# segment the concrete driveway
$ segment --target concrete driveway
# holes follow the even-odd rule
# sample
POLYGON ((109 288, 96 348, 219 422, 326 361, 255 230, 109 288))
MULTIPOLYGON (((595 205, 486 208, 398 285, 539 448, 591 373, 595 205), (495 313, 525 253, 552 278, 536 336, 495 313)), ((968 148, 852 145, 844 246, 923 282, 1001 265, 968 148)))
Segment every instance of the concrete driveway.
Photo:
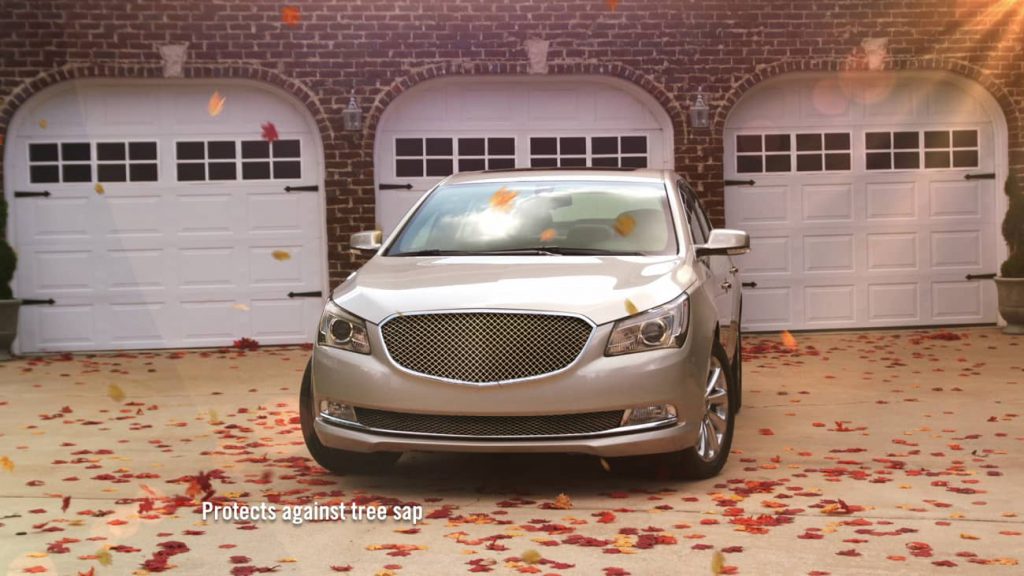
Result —
POLYGON ((719 479, 691 483, 606 471, 598 459, 576 456, 407 455, 388 476, 333 478, 314 465, 303 447, 296 410, 299 380, 309 351, 302 348, 73 355, 17 360, 0 365, 0 568, 11 574, 263 574, 449 575, 462 573, 596 575, 761 574, 1021 574, 1024 551, 1024 339, 1006 337, 993 328, 802 335, 788 347, 778 336, 746 338, 745 403, 729 463, 719 479), (289 523, 280 518, 285 506, 314 503, 421 505, 428 518, 418 523, 393 519, 289 523), (204 496, 215 502, 267 503, 279 511, 276 521, 244 522, 202 521, 197 504, 204 496))

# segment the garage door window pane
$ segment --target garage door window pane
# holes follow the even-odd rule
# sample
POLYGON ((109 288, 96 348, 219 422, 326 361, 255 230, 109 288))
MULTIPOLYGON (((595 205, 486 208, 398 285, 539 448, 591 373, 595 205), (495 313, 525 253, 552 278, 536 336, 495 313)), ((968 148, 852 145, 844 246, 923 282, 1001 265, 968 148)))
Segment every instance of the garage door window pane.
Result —
POLYGON ((557 155, 557 138, 530 138, 530 152, 532 156, 541 155, 557 155))
POLYGON ((459 138, 458 143, 458 154, 461 156, 474 156, 481 157, 485 155, 485 138, 459 138))
POLYGON ((242 141, 242 159, 264 159, 270 157, 270 143, 263 140, 242 141))
POLYGON ((822 150, 822 134, 797 134, 796 139, 797 151, 818 151, 822 150))
POLYGON ((487 160, 487 170, 500 170, 515 169, 515 158, 491 158, 487 160))
POLYGON ((956 130, 952 132, 952 144, 954 148, 976 148, 978 145, 978 134, 977 130, 956 130))
POLYGON ((201 160, 205 158, 205 143, 200 141, 198 142, 178 142, 176 145, 176 156, 177 160, 201 160))
POLYGON ((646 136, 624 136, 621 140, 621 154, 647 154, 647 140, 646 136))
POLYGON ((97 167, 97 180, 100 182, 127 182, 127 170, 126 165, 122 163, 123 164, 99 164, 97 167))
POLYGON ((205 181, 205 165, 201 163, 177 163, 177 181, 205 181))
POLYGON ((453 156, 453 146, 452 139, 448 138, 426 138, 426 156, 453 156))
POLYGON ((29 144, 29 162, 57 162, 59 158, 58 153, 58 144, 29 144))
POLYGON ((829 151, 844 150, 850 150, 851 137, 849 133, 826 133, 824 136, 825 149, 829 151))
POLYGON ((587 167, 587 161, 585 157, 564 157, 559 160, 559 167, 587 167))
POLYGON ((404 157, 423 156, 423 143, 422 139, 398 138, 395 142, 396 156, 404 157))
POLYGON ((87 164, 65 164, 62 168, 62 182, 91 182, 92 176, 91 166, 87 164))
POLYGON ((587 153, 586 146, 586 138, 580 137, 564 137, 559 139, 559 153, 564 156, 567 155, 584 155, 587 153))
POLYGON ((790 138, 790 134, 766 134, 764 137, 764 148, 766 152, 783 152, 791 150, 790 138))
POLYGON ((101 143, 97 143, 97 160, 102 161, 122 161, 127 159, 125 142, 118 142, 114 143, 106 142, 101 143))
POLYGON ((850 153, 827 153, 825 156, 825 170, 830 171, 847 171, 851 169, 851 157, 850 153))
POLYGON ((270 162, 242 162, 242 176, 243 180, 267 180, 271 178, 270 162))
POLYGON ((867 150, 887 150, 891 149, 891 135, 887 132, 869 132, 865 134, 865 142, 867 150))
POLYGON ((297 179, 301 178, 300 161, 273 161, 273 179, 297 179))
POLYGON ((823 168, 823 162, 821 154, 801 154, 797 156, 797 172, 810 172, 821 171, 823 168))
POLYGON ((925 134, 925 149, 950 148, 950 135, 949 131, 927 131, 925 134))
POLYGON ((950 167, 950 152, 946 150, 941 151, 925 151, 925 168, 935 169, 942 168, 946 168, 950 167))
POLYGON ((129 179, 133 182, 153 182, 158 180, 158 175, 157 164, 153 163, 133 163, 129 165, 129 179))
POLYGON ((619 167, 619 162, 618 157, 614 156, 610 156, 608 157, 596 157, 592 159, 592 166, 597 167, 619 167))
POLYGON ((539 168, 556 167, 558 166, 558 161, 557 157, 532 157, 531 160, 531 167, 539 168))
POLYGON ((233 159, 236 157, 235 142, 231 141, 208 141, 207 156, 210 159, 233 159))
POLYGON ((893 148, 899 150, 915 150, 919 148, 919 132, 895 132, 893 135, 893 148))
POLYGON ((133 161, 150 160, 157 160, 157 146, 156 142, 130 142, 128 145, 129 159, 133 161))
POLYGON ((592 154, 597 155, 614 155, 618 154, 619 145, 618 138, 614 137, 595 137, 591 139, 592 147, 592 154))
POLYGON ((762 151, 762 141, 760 135, 739 135, 736 139, 738 153, 753 153, 762 151))
POLYGON ((273 158, 300 158, 300 141, 293 139, 291 140, 277 140, 273 142, 272 146, 273 158))
POLYGON ((761 155, 748 155, 744 156, 737 156, 737 172, 742 173, 759 173, 763 171, 763 161, 761 155))
POLYGON ((487 138, 487 153, 491 156, 515 156, 515 138, 487 138))
POLYGON ((461 158, 458 163, 458 169, 460 172, 473 171, 479 171, 487 169, 485 159, 483 158, 461 158))
POLYGON ((30 166, 30 181, 33 183, 58 183, 60 180, 59 166, 55 164, 50 164, 48 165, 38 165, 30 166))
POLYGON ((396 176, 401 177, 423 177, 423 161, 419 159, 412 160, 404 159, 398 159, 396 162, 396 176))
POLYGON ((438 159, 428 158, 426 161, 426 176, 431 177, 445 177, 451 175, 453 172, 453 163, 452 159, 438 159))
POLYGON ((209 180, 213 181, 224 180, 233 180, 237 179, 236 166, 235 162, 211 162, 208 166, 208 170, 209 180))
POLYGON ((61 160, 67 162, 69 161, 74 162, 90 161, 91 157, 89 143, 63 143, 61 146, 61 160))
POLYGON ((973 168, 978 166, 979 158, 978 150, 953 150, 953 167, 960 168, 973 168))
POLYGON ((648 160, 646 156, 623 156, 621 159, 621 166, 625 168, 648 168, 648 160))
POLYGON ((911 152, 895 152, 893 155, 893 167, 898 170, 909 169, 918 169, 920 165, 919 151, 915 151, 911 152))
POLYGON ((891 156, 890 152, 872 152, 866 154, 866 170, 888 170, 892 168, 891 160, 891 156))
POLYGON ((791 171, 791 157, 788 155, 766 155, 765 160, 765 172, 787 172, 791 171))

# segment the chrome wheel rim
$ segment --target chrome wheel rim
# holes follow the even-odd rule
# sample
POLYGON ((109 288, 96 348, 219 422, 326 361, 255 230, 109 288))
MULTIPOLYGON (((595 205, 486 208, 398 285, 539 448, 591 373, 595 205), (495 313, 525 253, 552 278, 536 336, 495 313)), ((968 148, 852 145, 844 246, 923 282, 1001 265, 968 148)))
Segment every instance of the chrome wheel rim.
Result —
POLYGON ((717 358, 711 357, 704 396, 704 413, 700 422, 698 440, 696 449, 698 455, 703 461, 708 462, 715 460, 719 455, 729 426, 729 404, 727 383, 722 365, 717 358))

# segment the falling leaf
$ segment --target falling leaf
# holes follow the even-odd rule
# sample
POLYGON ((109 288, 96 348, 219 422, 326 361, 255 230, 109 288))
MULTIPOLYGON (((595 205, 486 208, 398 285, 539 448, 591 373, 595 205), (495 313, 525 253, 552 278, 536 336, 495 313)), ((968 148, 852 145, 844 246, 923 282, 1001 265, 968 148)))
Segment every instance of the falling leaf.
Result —
POLYGON ((634 230, 636 226, 636 222, 634 218, 627 214, 621 214, 616 219, 614 226, 615 231, 622 237, 629 236, 634 230))
POLYGON ((210 98, 208 104, 208 112, 211 117, 216 117, 222 113, 226 98, 220 95, 219 91, 215 91, 210 98))
POLYGON ((627 298, 625 301, 625 308, 628 314, 633 315, 637 314, 639 310, 635 304, 631 300, 627 298))
POLYGON ((224 423, 220 419, 217 411, 211 408, 209 411, 209 423, 212 425, 218 425, 224 423))
POLYGON ((557 233, 554 229, 548 228, 541 232, 539 239, 543 242, 547 242, 552 240, 556 237, 557 233))
POLYGON ((103 548, 96 553, 97 559, 101 565, 106 566, 110 566, 112 563, 112 557, 109 549, 103 548))
POLYGON ((13 461, 7 456, 2 456, 0 459, 0 466, 7 472, 13 472, 15 467, 13 461))
POLYGON ((292 255, 288 252, 283 250, 274 250, 271 254, 273 258, 279 261, 286 261, 290 259, 292 255))
POLYGON ((108 387, 108 396, 112 399, 117 402, 121 402, 125 397, 125 393, 118 385, 114 384, 110 384, 108 387))
POLYGON ((713 554, 711 562, 711 574, 717 576, 723 574, 725 565, 725 559, 722 553, 716 550, 713 554))
POLYGON ((602 467, 606 472, 610 472, 611 471, 611 467, 609 463, 604 458, 600 458, 600 463, 602 467))
POLYGON ((46 119, 40 119, 38 123, 39 127, 42 129, 46 129, 48 125, 48 123, 46 119))
POLYGON ((518 194, 504 186, 503 186, 493 194, 490 200, 490 205, 492 209, 504 212, 509 212, 513 205, 514 201, 518 194))
POLYGON ((103 185, 100 183, 96 183, 94 187, 94 190, 96 193, 101 195, 105 193, 105 189, 103 185))
POLYGON ((571 499, 567 494, 562 493, 557 496, 553 502, 550 507, 554 509, 567 510, 572 508, 573 504, 571 499))
POLYGON ((521 555, 520 559, 524 562, 528 564, 536 564, 540 562, 543 558, 541 554, 537 551, 533 549, 528 549, 521 555))
POLYGON ((300 8, 296 6, 286 6, 281 9, 282 22, 287 25, 295 27, 299 23, 301 16, 300 8))
POLYGON ((250 309, 249 305, 242 303, 236 303, 231 307, 237 310, 244 311, 249 311, 250 309))
POLYGON ((788 331, 783 331, 781 335, 783 345, 787 348, 791 350, 795 350, 798 346, 796 338, 788 331))
POLYGON ((275 125, 271 122, 268 122, 261 125, 262 131, 262 138, 269 142, 273 142, 279 139, 279 136, 275 125))
POLYGON ((618 3, 619 0, 607 0, 607 3, 611 11, 616 11, 618 3))

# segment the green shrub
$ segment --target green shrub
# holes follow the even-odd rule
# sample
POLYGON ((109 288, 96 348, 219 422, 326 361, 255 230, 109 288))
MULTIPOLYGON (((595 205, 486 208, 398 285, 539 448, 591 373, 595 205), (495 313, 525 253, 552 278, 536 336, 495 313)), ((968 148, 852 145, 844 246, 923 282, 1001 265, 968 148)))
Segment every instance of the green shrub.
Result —
POLYGON ((1024 193, 1015 175, 1011 173, 1006 182, 1005 191, 1009 199, 1009 206, 1002 224, 1002 233, 1007 243, 1010 255, 1001 267, 1001 276, 1008 278, 1024 278, 1024 193))
POLYGON ((0 193, 0 300, 11 299, 13 298, 10 284, 13 277, 17 262, 17 258, 13 249, 6 240, 7 222, 7 204, 5 198, 0 193))

